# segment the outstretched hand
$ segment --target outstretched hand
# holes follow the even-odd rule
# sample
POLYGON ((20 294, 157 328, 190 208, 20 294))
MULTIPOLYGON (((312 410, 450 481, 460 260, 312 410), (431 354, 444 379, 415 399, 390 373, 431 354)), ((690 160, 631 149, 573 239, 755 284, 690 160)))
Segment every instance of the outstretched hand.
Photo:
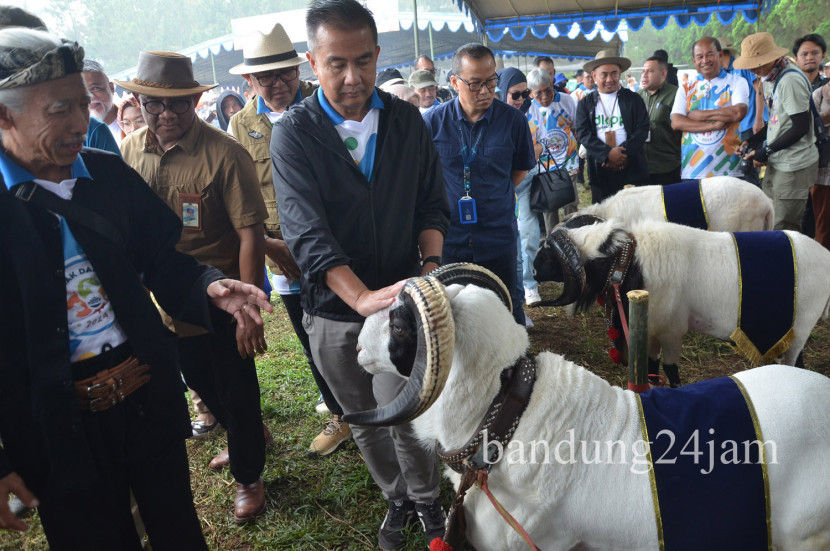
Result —
POLYGON ((402 280, 392 285, 374 291, 366 290, 359 294, 352 308, 362 316, 366 317, 391 305, 404 286, 406 280, 402 280))
POLYGON ((11 493, 15 494, 27 507, 34 508, 39 506, 39 502, 26 486, 20 476, 13 472, 8 475, 0 479, 0 529, 11 529, 20 531, 24 531, 28 530, 28 525, 14 514, 9 508, 7 496, 11 493))
POLYGON ((256 325, 264 325, 259 309, 261 308, 270 313, 273 309, 263 291, 255 286, 231 279, 220 279, 207 286, 207 293, 213 304, 219 308, 233 315, 237 322, 239 327, 244 329, 251 321, 256 325))

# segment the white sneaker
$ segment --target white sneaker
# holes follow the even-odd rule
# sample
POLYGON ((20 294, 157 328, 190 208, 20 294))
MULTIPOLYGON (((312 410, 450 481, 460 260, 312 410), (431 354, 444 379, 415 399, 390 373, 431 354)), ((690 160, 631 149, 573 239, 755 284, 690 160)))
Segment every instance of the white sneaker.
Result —
POLYGON ((541 302, 541 298, 537 287, 532 289, 525 289, 525 301, 528 306, 531 306, 536 303, 541 302))
POLYGON ((525 317, 525 326, 526 328, 530 328, 534 327, 534 323, 530 317, 526 314, 525 317))

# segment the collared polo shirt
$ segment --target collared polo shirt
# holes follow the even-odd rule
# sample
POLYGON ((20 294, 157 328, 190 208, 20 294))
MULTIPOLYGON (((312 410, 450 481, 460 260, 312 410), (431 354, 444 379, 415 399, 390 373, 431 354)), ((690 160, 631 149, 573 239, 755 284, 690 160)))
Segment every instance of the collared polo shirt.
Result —
POLYGON ((183 220, 183 231, 176 249, 194 256, 203 263, 215 266, 229 277, 238 279, 240 275, 239 264, 240 242, 235 229, 262 223, 268 217, 251 156, 236 140, 196 117, 193 125, 176 145, 166 151, 161 150, 148 126, 135 132, 121 143, 125 161, 137 171, 164 202, 183 220))
MULTIPOLYGON (((718 176, 729 176, 740 177, 739 166, 741 158, 737 153, 741 143, 740 121, 730 124, 726 129, 708 132, 683 132, 681 147, 681 174, 683 179, 697 179, 718 176)), ((671 114, 687 115, 694 110, 709 110, 741 104, 748 104, 748 85, 740 75, 728 73, 722 68, 719 75, 710 81, 705 80, 700 74, 678 88, 671 114)))
POLYGON ((476 260, 485 261, 503 255, 509 247, 515 247, 517 232, 515 212, 515 194, 511 172, 532 169, 536 163, 528 122, 520 110, 496 99, 474 126, 463 116, 458 97, 433 108, 423 115, 440 157, 451 213, 450 228, 444 240, 445 254, 458 256, 472 248, 476 260), (475 199, 478 222, 473 224, 460 224, 458 201, 464 194, 462 150, 462 137, 468 148, 481 136, 476 155, 471 164, 471 196, 475 199))
POLYGON ((368 181, 372 180, 378 138, 379 112, 385 107, 375 88, 371 96, 369 111, 362 121, 355 121, 347 120, 334 109, 325 97, 322 88, 317 88, 317 94, 322 109, 331 122, 355 162, 368 181))
POLYGON ((557 164, 560 168, 564 168, 569 172, 578 168, 578 147, 575 130, 576 101, 570 96, 555 90, 553 100, 549 106, 543 107, 534 99, 532 105, 538 106, 541 115, 544 132, 542 143, 547 149, 542 151, 539 159, 541 173, 551 169, 555 169, 557 164), (549 161, 549 151, 552 155, 555 163, 549 161))
POLYGON ((650 140, 644 145, 647 161, 649 174, 664 174, 670 172, 680 166, 681 144, 682 133, 671 128, 671 112, 678 87, 665 81, 654 94, 649 94, 648 90, 642 88, 637 92, 641 97, 646 105, 650 126, 650 140))

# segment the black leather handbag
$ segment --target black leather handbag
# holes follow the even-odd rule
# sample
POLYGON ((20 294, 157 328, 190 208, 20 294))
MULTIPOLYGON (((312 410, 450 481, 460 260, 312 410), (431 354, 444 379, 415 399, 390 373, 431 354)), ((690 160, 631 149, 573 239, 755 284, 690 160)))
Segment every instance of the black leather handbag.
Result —
MULTIPOLYGON (((553 161, 556 170, 549 169, 544 172, 540 172, 532 178, 530 190, 530 207, 532 212, 543 212, 554 211, 577 200, 573 183, 567 170, 557 164, 550 150, 546 147, 549 160, 553 161)), ((542 167, 542 163, 540 160, 537 166, 542 167)))

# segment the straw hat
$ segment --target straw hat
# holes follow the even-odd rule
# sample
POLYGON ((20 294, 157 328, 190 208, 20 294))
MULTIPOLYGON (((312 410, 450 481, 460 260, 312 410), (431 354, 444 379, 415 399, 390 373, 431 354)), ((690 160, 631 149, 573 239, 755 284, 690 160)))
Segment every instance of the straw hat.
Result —
POLYGON ((232 74, 247 74, 297 66, 308 60, 298 54, 281 24, 277 23, 267 35, 257 31, 243 39, 243 55, 244 63, 233 67, 228 71, 232 74))
POLYGON ((754 69, 775 61, 789 53, 787 48, 780 47, 775 44, 773 36, 767 32, 762 32, 746 36, 741 44, 741 49, 742 55, 737 58, 734 62, 733 67, 737 69, 754 69))
POLYGON ((200 85, 194 78, 192 63, 189 57, 171 52, 155 51, 140 51, 136 75, 131 81, 113 81, 119 86, 131 92, 154 97, 182 97, 196 94, 215 88, 218 84, 200 85))
POLYGON ((628 58, 620 57, 617 54, 616 50, 612 48, 600 51, 596 56, 595 59, 584 64, 583 69, 587 72, 591 72, 599 66, 607 64, 614 64, 619 66, 621 72, 626 70, 631 66, 631 62, 628 58))
POLYGON ((738 52, 736 47, 733 45, 731 40, 725 37, 718 37, 717 40, 719 42, 722 51, 727 52, 732 56, 736 56, 738 52))

